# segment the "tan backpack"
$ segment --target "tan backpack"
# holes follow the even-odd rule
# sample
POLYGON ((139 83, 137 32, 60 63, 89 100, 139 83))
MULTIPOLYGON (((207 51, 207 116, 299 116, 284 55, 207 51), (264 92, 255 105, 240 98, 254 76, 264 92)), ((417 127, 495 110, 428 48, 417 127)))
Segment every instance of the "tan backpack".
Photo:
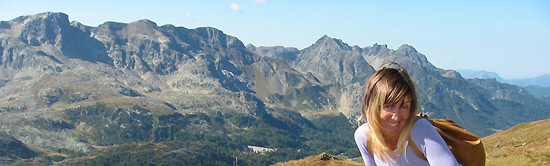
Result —
MULTIPOLYGON (((480 138, 472 133, 467 131, 458 125, 453 121, 449 119, 429 119, 428 116, 422 113, 419 113, 415 121, 421 118, 424 118, 430 122, 435 128, 442 137, 447 144, 449 148, 459 163, 465 166, 484 166, 485 162, 486 156, 483 145, 480 138)), ((412 139, 409 136, 409 146, 414 153, 422 159, 427 160, 425 156, 418 148, 412 139)), ((367 149, 370 154, 372 154, 372 146, 371 141, 367 141, 367 149)))

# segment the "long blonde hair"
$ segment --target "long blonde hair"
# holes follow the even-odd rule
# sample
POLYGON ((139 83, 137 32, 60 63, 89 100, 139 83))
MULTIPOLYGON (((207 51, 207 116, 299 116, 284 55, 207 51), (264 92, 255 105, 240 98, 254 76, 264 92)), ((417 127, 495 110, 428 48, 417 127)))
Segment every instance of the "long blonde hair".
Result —
POLYGON ((417 98, 414 85, 406 70, 397 64, 396 64, 399 68, 384 67, 372 75, 367 82, 363 104, 362 110, 363 112, 357 121, 359 125, 362 118, 367 118, 367 126, 369 130, 368 138, 371 142, 368 146, 372 145, 373 152, 381 159, 385 161, 393 156, 398 156, 405 152, 408 142, 414 121, 414 115, 416 115, 417 109, 417 98), (406 121, 405 125, 398 139, 397 148, 397 153, 388 148, 382 133, 382 126, 383 121, 380 116, 384 104, 393 104, 401 100, 411 101, 409 117, 406 121))

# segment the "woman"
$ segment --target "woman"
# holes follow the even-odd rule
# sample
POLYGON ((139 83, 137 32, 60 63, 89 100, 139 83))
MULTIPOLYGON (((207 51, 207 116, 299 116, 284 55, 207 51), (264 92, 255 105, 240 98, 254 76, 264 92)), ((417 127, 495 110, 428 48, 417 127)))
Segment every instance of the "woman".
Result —
POLYGON ((442 138, 431 124, 424 118, 417 119, 416 115, 417 109, 417 97, 413 83, 405 70, 386 67, 373 74, 368 80, 364 98, 363 113, 358 120, 358 125, 361 119, 366 118, 368 122, 360 126, 355 133, 355 139, 364 161, 366 165, 409 165, 420 166, 424 165, 445 166, 459 165, 455 158, 442 138), (416 144, 417 149, 428 159, 423 159, 416 155, 411 147, 416 144), (410 137, 414 143, 409 143, 410 137))

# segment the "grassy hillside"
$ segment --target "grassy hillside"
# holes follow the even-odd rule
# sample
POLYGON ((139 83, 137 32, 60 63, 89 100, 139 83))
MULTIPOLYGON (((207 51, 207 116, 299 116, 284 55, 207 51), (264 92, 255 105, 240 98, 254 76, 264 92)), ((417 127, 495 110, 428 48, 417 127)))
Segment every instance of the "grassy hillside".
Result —
POLYGON ((321 154, 313 156, 308 157, 300 160, 296 160, 285 162, 275 164, 275 166, 360 166, 364 164, 360 163, 343 159, 332 155, 327 153, 321 153, 321 154))
POLYGON ((522 165, 550 165, 550 119, 520 124, 509 129, 486 137, 482 138, 487 156, 487 166, 508 165, 513 165, 517 166, 522 165))

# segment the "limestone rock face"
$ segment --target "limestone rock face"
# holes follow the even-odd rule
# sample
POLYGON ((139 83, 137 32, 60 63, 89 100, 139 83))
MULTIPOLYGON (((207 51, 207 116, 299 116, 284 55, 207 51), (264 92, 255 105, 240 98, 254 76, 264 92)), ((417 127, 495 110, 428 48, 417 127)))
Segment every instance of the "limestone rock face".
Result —
POLYGON ((295 65, 293 67, 300 71, 305 73, 310 72, 317 77, 320 81, 334 83, 342 85, 352 84, 358 82, 363 82, 368 79, 368 77, 374 73, 374 69, 365 60, 360 53, 360 50, 353 50, 353 48, 339 40, 324 36, 311 46, 301 51, 297 58, 295 65))

